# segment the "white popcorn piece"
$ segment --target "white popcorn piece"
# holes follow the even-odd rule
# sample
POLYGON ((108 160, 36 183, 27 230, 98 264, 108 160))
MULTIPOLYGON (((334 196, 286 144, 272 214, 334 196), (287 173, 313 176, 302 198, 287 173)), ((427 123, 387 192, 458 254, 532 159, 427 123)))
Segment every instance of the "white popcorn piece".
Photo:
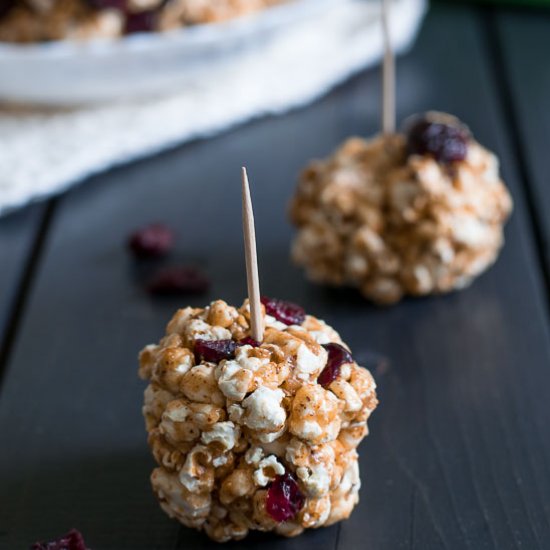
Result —
POLYGON ((202 433, 201 438, 202 442, 206 445, 214 443, 218 444, 224 451, 228 451, 234 448, 240 436, 240 428, 230 421, 218 422, 209 430, 202 433))
POLYGON ((323 465, 313 465, 309 467, 298 467, 296 471, 297 475, 303 483, 308 495, 319 497, 325 495, 329 492, 331 476, 327 468, 323 465))
POLYGON ((194 319, 188 324, 187 324, 184 330, 184 335, 191 340, 199 339, 210 340, 218 340, 229 339, 231 338, 231 334, 229 330, 223 327, 214 327, 200 319, 194 319))
POLYGON ((332 382, 329 387, 332 392, 341 400, 345 403, 344 407, 344 411, 354 413, 360 411, 363 406, 362 401, 351 384, 340 378, 332 382))
POLYGON ((274 480, 276 476, 285 474, 285 467, 278 461, 276 456, 270 455, 259 462, 258 466, 253 475, 255 483, 263 488, 269 483, 274 480))
POLYGON ((273 328, 277 330, 285 330, 287 326, 283 323, 277 320, 273 317, 270 315, 266 314, 264 318, 265 318, 265 321, 266 327, 273 328))
POLYGON ((233 404, 228 406, 228 411, 229 419, 234 422, 238 424, 242 424, 242 420, 244 413, 244 409, 240 406, 237 404, 233 404))
POLYGON ((149 426, 159 422, 166 407, 174 398, 174 395, 151 384, 146 389, 144 393, 144 404, 142 411, 149 429, 149 426))
POLYGON ((255 465, 259 464, 260 461, 263 457, 264 453, 262 448, 258 446, 251 446, 245 454, 245 460, 247 464, 255 465))
POLYGON ((280 389, 274 390, 269 388, 261 387, 256 390, 248 397, 243 401, 242 405, 245 410, 244 419, 244 424, 253 430, 261 432, 274 432, 280 430, 286 419, 286 413, 281 403, 285 393, 280 389))
POLYGON ((198 527, 202 525, 209 513, 211 504, 211 496, 209 493, 195 494, 189 493, 181 484, 175 475, 167 473, 161 468, 156 468, 151 476, 151 480, 153 488, 158 497, 164 511, 171 517, 175 517, 186 525, 193 527, 198 527))
POLYGON ((237 361, 225 361, 218 366, 215 373, 219 388, 224 396, 235 401, 242 401, 247 393, 252 381, 254 377, 253 371, 241 367, 237 361))
POLYGON ((315 528, 327 524, 331 509, 331 500, 329 495, 326 494, 319 498, 313 498, 309 499, 306 507, 303 512, 303 526, 309 528, 315 528))
POLYGON ((193 401, 204 403, 208 403, 223 404, 224 399, 215 379, 214 370, 211 365, 205 364, 199 364, 190 369, 185 375, 181 385, 181 391, 184 396, 193 401))
POLYGON ((254 347, 247 345, 239 347, 236 351, 235 360, 222 361, 216 369, 215 374, 218 381, 219 388, 226 397, 235 401, 242 401, 249 391, 256 374, 261 369, 267 367, 270 362, 269 357, 258 357, 254 356, 254 347))
POLYGON ((237 363, 244 369, 254 372, 258 371, 261 367, 265 367, 269 362, 268 358, 255 357, 252 353, 255 349, 249 345, 239 346, 236 351, 235 358, 237 363))
POLYGON ((292 404, 289 426, 290 433, 313 444, 319 444, 336 439, 340 430, 342 419, 340 413, 342 409, 342 403, 333 393, 316 384, 301 387, 297 392, 292 404))
POLYGON ((214 475, 212 463, 212 456, 207 447, 200 445, 195 445, 188 454, 185 462, 179 472, 179 480, 183 487, 191 493, 201 493, 210 491, 214 481, 214 475))
POLYGON ((284 428, 283 428, 275 432, 259 433, 255 434, 257 440, 264 445, 273 443, 277 441, 284 433, 284 428))
POLYGON ((212 459, 212 465, 216 468, 218 468, 228 463, 229 460, 227 454, 224 454, 219 456, 212 459))
POLYGON ((320 348, 320 353, 316 354, 310 350, 310 348, 305 344, 301 344, 298 349, 296 363, 296 377, 302 380, 306 381, 310 379, 312 375, 315 376, 319 374, 326 364, 327 358, 327 354, 324 348, 320 348))

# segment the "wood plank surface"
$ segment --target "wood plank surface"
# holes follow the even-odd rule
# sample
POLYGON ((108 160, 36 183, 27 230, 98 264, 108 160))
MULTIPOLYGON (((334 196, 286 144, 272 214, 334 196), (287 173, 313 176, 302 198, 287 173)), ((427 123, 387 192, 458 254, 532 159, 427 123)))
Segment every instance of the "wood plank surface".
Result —
POLYGON ((548 144, 550 133, 550 109, 548 109, 548 99, 550 95, 550 64, 548 60, 550 49, 550 12, 543 10, 516 10, 508 9, 497 13, 495 19, 497 44, 495 49, 501 54, 502 74, 502 89, 506 92, 510 119, 516 130, 516 146, 522 160, 525 177, 529 184, 531 205, 539 231, 539 244, 547 273, 550 273, 550 190, 549 182, 550 166, 550 156, 548 152, 548 144))
POLYGON ((44 206, 33 206, 0 218, 0 378, 11 345, 12 323, 16 323, 22 304, 21 296, 26 292, 26 283, 31 282, 26 279, 26 271, 31 268, 34 245, 38 236, 45 211, 44 206))
POLYGON ((33 285, 0 400, 0 433, 4 434, 0 463, 0 549, 26 548, 32 540, 56 535, 73 526, 81 529, 93 550, 127 550, 215 548, 219 546, 165 518, 151 495, 148 478, 153 463, 147 448, 140 410, 144 385, 136 376, 136 352, 145 344, 157 340, 172 312, 184 304, 201 305, 219 296, 236 305, 246 296, 246 286, 241 234, 239 167, 247 163, 255 209, 262 289, 266 294, 295 300, 336 327, 361 363, 373 349, 387 357, 387 366, 376 369, 381 403, 370 423, 371 434, 361 446, 361 502, 349 521, 293 539, 257 536, 228 548, 345 550, 448 549, 543 549, 550 539, 550 411, 547 406, 550 348, 542 281, 537 265, 525 201, 484 38, 482 20, 471 7, 432 8, 414 50, 398 61, 398 118, 427 108, 450 111, 465 119, 481 142, 501 155, 504 176, 514 195, 516 210, 506 230, 507 244, 496 266, 465 291, 440 298, 409 300, 389 309, 374 308, 359 300, 356 292, 328 290, 310 284, 288 260, 290 230, 283 214, 299 170, 310 158, 325 155, 350 134, 372 135, 379 119, 379 72, 368 71, 310 107, 283 117, 262 120, 212 140, 195 143, 92 179, 60 201, 33 285), (188 299, 153 299, 143 292, 140 280, 144 273, 126 254, 123 242, 131 229, 156 219, 168 222, 179 230, 177 260, 202 266, 214 280, 209 295, 188 299))

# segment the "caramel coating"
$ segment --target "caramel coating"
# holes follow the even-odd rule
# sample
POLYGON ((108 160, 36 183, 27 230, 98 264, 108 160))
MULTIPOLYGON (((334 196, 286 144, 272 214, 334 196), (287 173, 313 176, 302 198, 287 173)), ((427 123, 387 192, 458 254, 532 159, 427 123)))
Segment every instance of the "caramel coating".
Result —
POLYGON ((265 339, 260 347, 238 346, 234 357, 217 363, 197 362, 192 349, 196 338, 215 340, 231 338, 237 341, 249 334, 249 309, 247 301, 237 310, 219 299, 205 308, 186 308, 178 311, 168 324, 166 336, 156 345, 146 346, 140 354, 140 376, 148 380, 143 409, 150 448, 158 465, 151 475, 153 489, 164 512, 187 526, 202 530, 211 538, 221 542, 245 537, 250 530, 274 531, 285 536, 299 535, 304 529, 325 526, 348 517, 357 502, 360 483, 356 447, 368 432, 367 420, 377 404, 375 383, 369 371, 354 363, 346 364, 330 387, 324 388, 317 383, 317 378, 327 363, 328 353, 321 344, 334 342, 344 345, 336 332, 322 321, 308 315, 301 326, 287 326, 266 315, 265 339), (293 474, 305 498, 304 506, 293 519, 279 524, 266 511, 266 497, 271 482, 287 471, 293 474))
POLYGON ((311 281, 338 286, 345 285, 357 287, 366 298, 381 304, 392 304, 406 295, 421 295, 442 293, 465 287, 494 262, 503 243, 502 227, 512 209, 511 198, 498 173, 498 159, 471 138, 465 160, 447 165, 439 163, 429 156, 407 155, 404 135, 377 136, 369 141, 359 138, 349 139, 331 156, 325 160, 313 162, 303 173, 290 206, 290 216, 298 231, 292 247, 292 256, 296 263, 304 267, 311 281))

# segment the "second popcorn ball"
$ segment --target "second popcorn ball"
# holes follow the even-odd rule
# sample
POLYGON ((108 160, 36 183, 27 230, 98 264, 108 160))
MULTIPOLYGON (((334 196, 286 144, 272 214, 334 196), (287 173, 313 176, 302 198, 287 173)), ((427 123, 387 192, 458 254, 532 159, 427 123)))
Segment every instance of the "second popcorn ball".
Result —
POLYGON ((176 312, 159 344, 146 346, 140 356, 140 375, 150 382, 145 393, 144 413, 151 448, 158 465, 151 477, 153 488, 164 511, 185 525, 204 531, 213 539, 220 542, 245 537, 250 530, 273 531, 288 536, 299 535, 304 529, 326 526, 348 517, 357 502, 360 485, 357 446, 368 433, 367 420, 377 405, 375 383, 369 371, 356 364, 349 350, 332 328, 294 304, 262 297, 265 325, 264 341, 260 344, 250 338, 250 312, 248 300, 238 309, 218 300, 203 308, 185 308, 176 312))
POLYGON ((464 287, 494 262, 503 243, 503 225, 512 210, 511 198, 499 175, 498 158, 473 139, 467 127, 454 117, 445 113, 430 112, 414 118, 403 133, 381 135, 367 141, 360 138, 351 138, 328 159, 312 163, 303 173, 291 205, 291 218, 298 230, 292 251, 294 260, 305 268, 310 279, 320 283, 357 286, 365 297, 375 302, 387 304, 397 302, 405 295, 421 295, 441 293, 464 287))

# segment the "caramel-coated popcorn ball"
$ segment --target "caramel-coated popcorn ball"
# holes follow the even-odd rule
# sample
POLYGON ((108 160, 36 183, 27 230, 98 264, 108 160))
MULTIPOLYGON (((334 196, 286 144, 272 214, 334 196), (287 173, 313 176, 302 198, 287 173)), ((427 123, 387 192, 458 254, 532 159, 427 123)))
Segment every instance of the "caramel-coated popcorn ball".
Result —
POLYGON ((250 338, 250 312, 248 300, 237 310, 219 299, 205 308, 187 308, 177 311, 167 326, 166 334, 157 345, 147 345, 140 354, 140 376, 148 380, 143 409, 150 448, 158 465, 151 475, 153 489, 164 512, 187 526, 202 530, 211 538, 221 542, 245 537, 250 530, 273 531, 286 536, 299 535, 304 529, 326 526, 348 517, 357 502, 360 485, 357 446, 368 433, 367 420, 377 405, 375 383, 369 371, 359 366, 336 332, 322 321, 287 303, 264 298, 262 309, 266 311, 264 341, 259 343, 250 338))
POLYGON ((377 303, 388 304, 399 301, 404 295, 421 295, 441 293, 465 287, 494 262, 503 243, 503 225, 512 210, 512 200, 500 177, 497 157, 473 139, 465 126, 449 115, 433 112, 417 118, 410 124, 406 134, 379 136, 367 141, 360 138, 350 139, 328 159, 314 162, 303 172, 290 208, 291 221, 299 228, 292 247, 293 260, 304 268, 311 281, 333 285, 357 286, 365 297, 377 303))
POLYGON ((84 40, 92 38, 109 38, 131 33, 149 31, 165 31, 192 25, 223 21, 255 12, 286 0, 6 0, 0 8, 0 41, 13 42, 35 42, 68 39, 77 40, 84 40))

